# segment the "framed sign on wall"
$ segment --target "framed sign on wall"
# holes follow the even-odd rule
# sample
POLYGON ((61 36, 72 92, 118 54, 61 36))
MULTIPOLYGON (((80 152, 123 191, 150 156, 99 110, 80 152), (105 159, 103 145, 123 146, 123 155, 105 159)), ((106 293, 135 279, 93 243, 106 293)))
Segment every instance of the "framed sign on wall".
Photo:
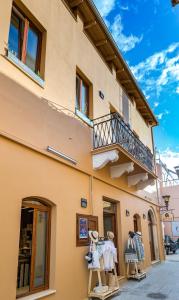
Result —
POLYGON ((89 245, 89 238, 88 234, 89 230, 97 230, 98 232, 98 217, 96 216, 81 214, 76 214, 76 246, 85 246, 89 245))

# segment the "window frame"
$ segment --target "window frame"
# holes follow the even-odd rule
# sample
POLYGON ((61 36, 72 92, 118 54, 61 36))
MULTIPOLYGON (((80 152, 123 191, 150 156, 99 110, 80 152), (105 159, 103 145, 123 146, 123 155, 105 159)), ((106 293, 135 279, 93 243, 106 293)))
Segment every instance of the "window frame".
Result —
POLYGON ((76 100, 75 109, 79 111, 80 111, 81 115, 82 114, 89 119, 90 119, 90 86, 88 82, 78 73, 76 73, 76 83, 77 81, 77 77, 80 82, 80 88, 79 95, 79 99, 77 99, 77 83, 76 86, 76 100), (87 114, 85 114, 82 110, 82 85, 83 83, 87 91, 87 114), (77 104, 78 102, 78 106, 77 108, 77 104))
POLYGON ((24 293, 20 295, 16 295, 16 299, 20 299, 22 297, 30 295, 44 290, 48 290, 49 288, 50 267, 50 249, 51 229, 51 208, 48 204, 44 203, 39 199, 34 198, 36 199, 28 198, 30 199, 25 199, 22 203, 21 209, 24 207, 34 208, 33 230, 32 239, 32 247, 31 264, 29 274, 30 278, 29 287, 29 292, 24 293), (34 287, 35 263, 36 245, 37 215, 37 211, 48 212, 47 227, 46 240, 47 238, 46 245, 46 250, 45 277, 45 284, 38 287, 34 287), (28 201, 33 201, 31 200, 41 202, 41 204, 33 204, 28 201))
MULTIPOLYGON (((37 26, 23 13, 13 2, 11 14, 10 25, 11 27, 11 23, 12 17, 13 15, 20 20, 21 24, 24 22, 24 30, 22 34, 22 28, 19 29, 19 48, 20 52, 17 58, 26 66, 33 72, 38 75, 40 75, 41 63, 42 43, 42 31, 37 28, 37 26), (38 38, 37 49, 36 59, 35 66, 35 71, 30 67, 26 64, 27 49, 28 37, 28 33, 30 27, 36 34, 38 38)), ((12 52, 8 45, 8 51, 12 52)), ((8 38, 8 42, 9 44, 9 36, 8 38)))
POLYGON ((78 214, 77 212, 76 217, 76 247, 87 246, 89 245, 90 241, 89 237, 84 239, 85 238, 81 239, 80 240, 79 234, 79 230, 80 218, 85 219, 87 219, 88 223, 88 231, 90 230, 94 230, 98 231, 98 216, 89 215, 85 214, 78 214), (91 222, 89 221, 97 223, 95 224, 95 229, 89 228, 89 222, 91 222))

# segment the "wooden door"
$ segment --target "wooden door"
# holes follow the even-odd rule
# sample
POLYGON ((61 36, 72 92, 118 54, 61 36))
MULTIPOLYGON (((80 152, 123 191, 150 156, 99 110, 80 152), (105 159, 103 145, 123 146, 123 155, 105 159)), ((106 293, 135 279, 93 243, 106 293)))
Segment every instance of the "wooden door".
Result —
POLYGON ((151 261, 154 261, 155 260, 155 256, 154 243, 153 228, 152 222, 150 220, 148 224, 149 232, 149 241, 150 247, 151 257, 151 261))
MULTIPOLYGON (((112 231, 114 234, 114 242, 115 246, 117 249, 117 253, 119 254, 118 249, 118 239, 117 222, 117 205, 116 203, 104 201, 103 218, 104 233, 104 237, 107 237, 107 231, 112 231)), ((117 264, 117 272, 119 276, 119 264, 117 264)), ((118 262, 119 260, 119 255, 118 256, 118 262)))
POLYGON ((114 238, 115 236, 114 241, 115 247, 117 247, 117 238, 116 221, 116 215, 114 213, 110 213, 104 212, 103 216, 104 228, 104 236, 107 237, 107 231, 112 231, 114 234, 114 238))

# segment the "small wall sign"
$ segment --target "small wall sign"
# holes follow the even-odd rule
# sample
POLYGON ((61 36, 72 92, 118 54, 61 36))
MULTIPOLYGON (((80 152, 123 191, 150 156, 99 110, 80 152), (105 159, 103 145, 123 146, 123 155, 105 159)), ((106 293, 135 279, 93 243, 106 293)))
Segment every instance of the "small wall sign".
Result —
POLYGON ((87 208, 87 199, 83 198, 81 198, 81 207, 86 208, 87 208))
POLYGON ((99 90, 99 95, 102 100, 104 100, 104 95, 101 90, 100 92, 99 90))

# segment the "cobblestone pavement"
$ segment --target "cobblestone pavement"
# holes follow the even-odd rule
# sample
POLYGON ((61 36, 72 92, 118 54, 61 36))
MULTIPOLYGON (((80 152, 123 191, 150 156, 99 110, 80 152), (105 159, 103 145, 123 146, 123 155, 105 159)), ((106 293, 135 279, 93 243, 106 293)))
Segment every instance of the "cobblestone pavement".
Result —
POLYGON ((156 265, 150 268, 147 274, 147 278, 139 282, 130 280, 124 283, 121 288, 121 294, 118 296, 113 298, 113 300, 150 300, 154 299, 179 300, 179 249, 176 254, 172 254, 167 256, 166 262, 156 265))

